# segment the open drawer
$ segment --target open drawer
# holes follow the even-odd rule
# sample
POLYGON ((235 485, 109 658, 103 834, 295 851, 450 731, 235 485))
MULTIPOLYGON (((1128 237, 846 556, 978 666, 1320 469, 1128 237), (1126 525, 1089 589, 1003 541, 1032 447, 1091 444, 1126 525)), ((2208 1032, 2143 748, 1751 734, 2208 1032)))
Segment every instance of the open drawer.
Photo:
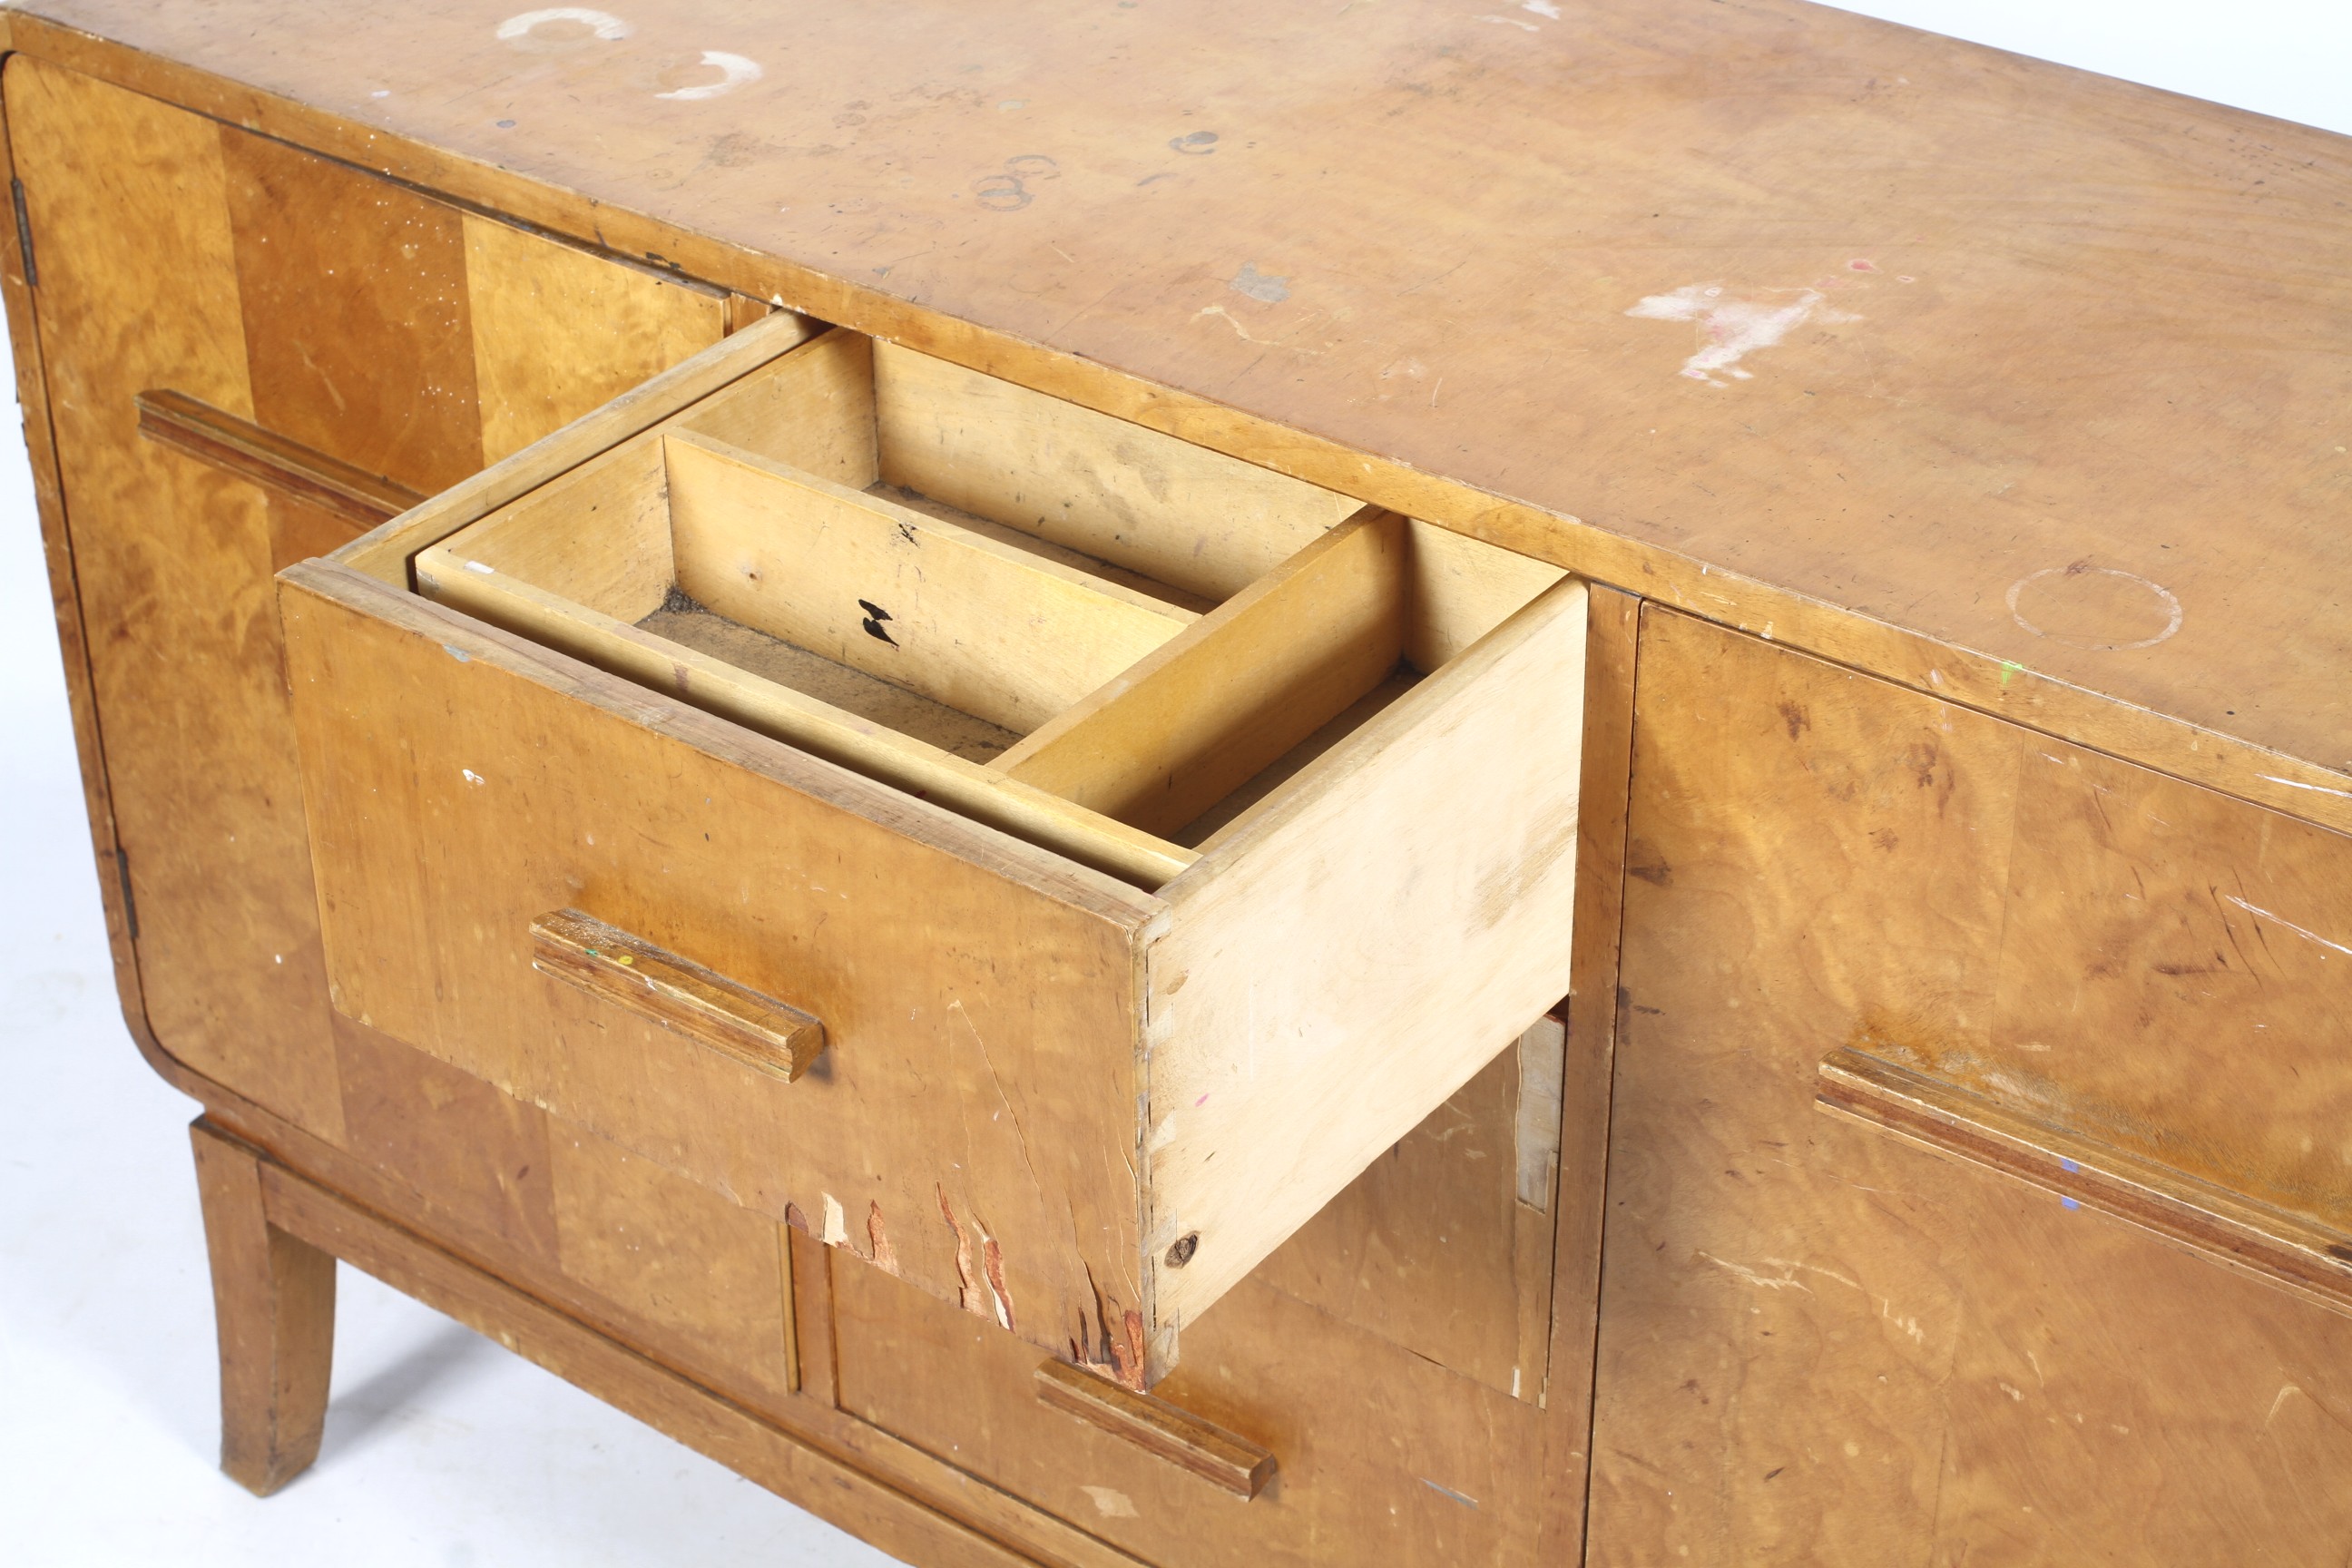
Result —
POLYGON ((1561 997, 1568 984, 1586 621, 1583 586, 1551 567, 988 376, 837 329, 803 343, 782 318, 752 329, 330 558, 288 569, 281 595, 331 983, 338 1008, 988 1317, 1063 1358, 1145 1386, 1176 1363, 1180 1330, 1561 997))

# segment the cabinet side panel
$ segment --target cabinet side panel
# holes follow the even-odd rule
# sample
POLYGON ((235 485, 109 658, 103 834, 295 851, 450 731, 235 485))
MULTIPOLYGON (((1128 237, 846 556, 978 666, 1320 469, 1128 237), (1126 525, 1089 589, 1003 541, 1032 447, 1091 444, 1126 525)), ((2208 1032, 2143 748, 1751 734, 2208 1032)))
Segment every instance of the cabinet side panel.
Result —
POLYGON ((135 395, 155 387, 180 390, 241 417, 251 417, 239 291, 218 134, 211 122, 20 55, 6 65, 8 116, 40 261, 36 307, 120 843, 127 860, 148 1018, 162 1046, 185 1063, 322 1136, 340 1136, 340 1110, 270 581, 274 540, 270 510, 257 489, 139 437, 135 395))

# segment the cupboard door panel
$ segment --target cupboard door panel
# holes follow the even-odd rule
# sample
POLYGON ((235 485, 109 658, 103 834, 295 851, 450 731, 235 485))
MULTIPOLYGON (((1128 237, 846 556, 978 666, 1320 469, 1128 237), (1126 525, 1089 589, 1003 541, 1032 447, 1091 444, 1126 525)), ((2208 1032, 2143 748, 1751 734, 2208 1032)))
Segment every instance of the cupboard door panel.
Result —
POLYGON ((1532 1564, 1542 1487, 1540 1412, 1248 1279, 1186 1330, 1186 1360, 1154 1390, 1183 1410, 1274 1452, 1279 1469, 1264 1492, 1247 1502, 1179 1466, 1038 1399, 1035 1351, 873 1268, 833 1269, 841 1407, 1150 1562, 1174 1568, 1249 1563, 1277 1568, 1318 1568, 1332 1563, 1408 1565, 1532 1564))
POLYGON ((2351 963, 2294 933, 2352 930, 2352 857, 2344 839, 1688 618, 1653 609, 1643 621, 1601 1342, 1591 1561, 2080 1563, 2093 1547, 2119 1562, 2189 1564, 2240 1559, 2258 1541, 2280 1562, 2339 1562, 2352 1542, 2352 1493, 2339 1484, 2352 1395, 2352 1321, 2151 1235, 2067 1193, 2013 1181, 1815 1109, 1823 1058, 1857 1051, 2269 1204, 2324 1222, 2352 1182, 2316 1123, 2347 1089, 2351 963))
POLYGON ((36 308, 118 839, 125 858, 146 1017, 166 1050, 308 1129, 336 1139, 341 1120, 291 731, 287 720, 271 575, 277 533, 263 489, 140 437, 138 393, 172 387, 242 419, 254 417, 225 161, 214 123, 20 54, 5 67, 10 130, 40 264, 36 308))
POLYGON ((139 395, 173 391, 316 453, 415 489, 436 489, 482 466, 487 447, 535 431, 572 405, 543 392, 518 398, 508 366, 563 341, 581 396, 629 383, 714 342, 725 326, 716 293, 462 214, 424 195, 22 54, 5 65, 5 112, 39 266, 34 300, 109 785, 135 924, 141 1005, 162 1045, 189 1066, 324 1138, 341 1139, 341 1110, 273 586, 277 568, 348 543, 359 525, 140 435, 139 395), (593 331, 590 307, 619 325, 593 331))

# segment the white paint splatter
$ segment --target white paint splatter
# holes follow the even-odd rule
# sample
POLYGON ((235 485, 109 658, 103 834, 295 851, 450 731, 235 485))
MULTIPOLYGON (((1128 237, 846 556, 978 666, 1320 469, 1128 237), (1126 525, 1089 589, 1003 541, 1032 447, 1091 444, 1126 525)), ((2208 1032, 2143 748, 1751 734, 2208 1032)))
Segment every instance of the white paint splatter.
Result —
POLYGON ((495 574, 495 569, 488 563, 478 561, 468 561, 465 563, 464 570, 481 574, 495 574))
POLYGON ((1823 308, 1826 296, 1813 289, 1765 290, 1773 294, 1794 294, 1795 300, 1781 303, 1727 296, 1720 284, 1692 284, 1665 294, 1646 297, 1624 314, 1648 320, 1689 321, 1697 323, 1700 347, 1682 366, 1681 375, 1718 386, 1729 384, 1716 377, 1719 371, 1737 380, 1752 379, 1752 373, 1737 367, 1746 355, 1780 344, 1790 331, 1808 321, 1840 322, 1861 319, 1843 311, 1823 308))
POLYGON ((1106 1518, 1139 1518, 1139 1513, 1128 1494, 1110 1488, 1083 1484, 1080 1489, 1092 1501, 1099 1516, 1106 1518))
POLYGON ((1539 30, 1536 25, 1516 18, 1492 15, 1482 15, 1475 18, 1480 21, 1521 28, 1532 33, 1539 30))
POLYGON ((2234 895, 2223 895, 2225 900, 2260 918, 2270 921, 2313 942, 2338 953, 2352 957, 2352 947, 2339 943, 2234 895))
POLYGON ((2009 588, 2006 602, 2013 619, 2023 629, 2037 637, 2095 651, 2126 651, 2147 648, 2164 642, 2180 631, 2185 616, 2179 599, 2164 586, 2136 574, 2110 568, 2093 568, 2078 564, 2046 568, 2021 578, 2009 588), (2052 577, 2077 577, 2085 575, 2106 576, 2139 584, 2152 593, 2168 616, 2166 627, 2150 637, 2132 641, 2095 642, 2044 629, 2027 618, 2021 609, 2021 596, 2035 583, 2052 577))
POLYGON ((1279 339, 1265 339, 1253 334, 1243 322, 1220 304, 1210 304, 1198 310, 1194 319, 1212 318, 1222 319, 1245 342, 1265 346, 1275 347, 1313 357, 1322 355, 1324 349, 1304 347, 1286 341, 1306 326, 1314 322, 1323 313, 1318 311, 1303 321, 1295 325, 1279 339))
POLYGON ((655 94, 657 99, 679 101, 701 101, 716 98, 761 79, 763 74, 762 68, 746 57, 722 51, 706 50, 701 53, 700 64, 721 71, 720 80, 655 94))
POLYGON ((461 774, 468 783, 478 786, 486 784, 485 778, 470 770, 461 768, 461 774))
POLYGON ((1527 11, 1551 20, 1560 20, 1561 13, 1558 5, 1549 0, 1522 0, 1521 8, 1527 11))
POLYGON ((512 42, 525 37, 540 27, 553 23, 567 22, 588 27, 595 37, 605 41, 619 41, 631 36, 631 26, 610 13, 577 6, 558 6, 528 11, 508 18, 496 28, 495 35, 501 41, 512 42))

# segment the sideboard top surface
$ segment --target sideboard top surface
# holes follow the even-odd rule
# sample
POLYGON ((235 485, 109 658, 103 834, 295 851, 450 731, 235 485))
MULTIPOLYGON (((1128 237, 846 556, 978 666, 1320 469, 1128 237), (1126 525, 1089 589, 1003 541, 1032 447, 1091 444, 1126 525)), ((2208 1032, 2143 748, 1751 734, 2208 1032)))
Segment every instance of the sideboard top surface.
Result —
POLYGON ((624 0, 532 16, 525 0, 442 0, 327 7, 282 0, 34 0, 24 11, 402 138, 1175 388, 2344 774, 2352 755, 2352 140, 1788 0, 1089 0, 775 5, 747 0, 624 0))

